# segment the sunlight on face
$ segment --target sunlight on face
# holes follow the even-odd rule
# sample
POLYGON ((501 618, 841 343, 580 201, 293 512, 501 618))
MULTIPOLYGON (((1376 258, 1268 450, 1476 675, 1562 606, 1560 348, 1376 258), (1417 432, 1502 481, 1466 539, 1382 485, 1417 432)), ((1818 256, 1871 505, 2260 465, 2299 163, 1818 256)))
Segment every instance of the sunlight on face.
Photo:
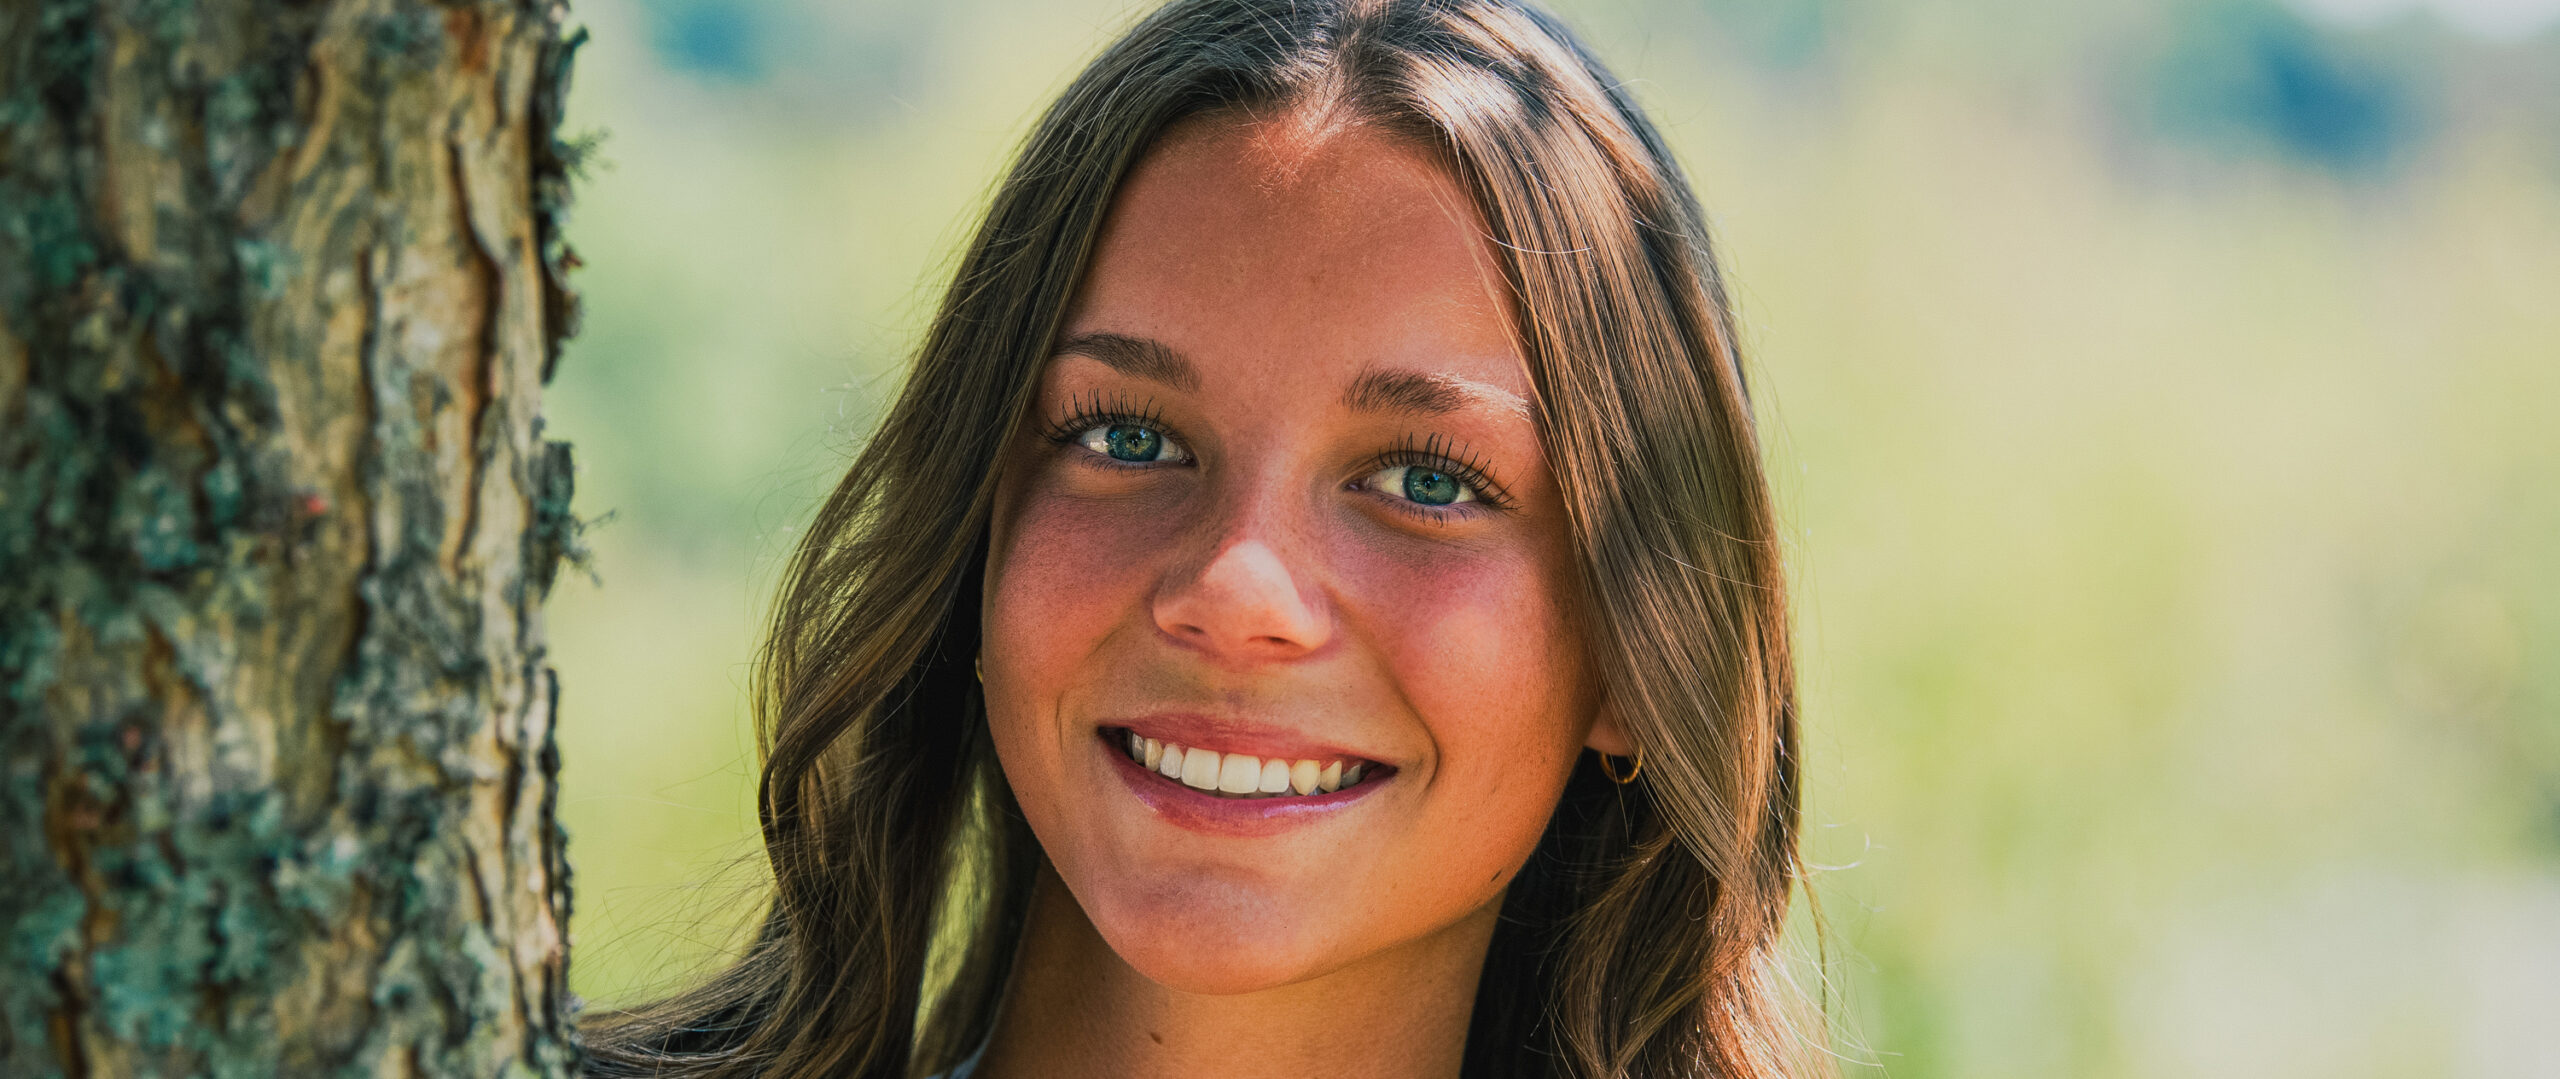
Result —
POLYGON ((1424 155, 1367 130, 1196 120, 1171 131, 1125 182, 1041 384, 1032 424, 1007 451, 987 564, 983 669, 993 734, 1006 777, 1051 862, 1103 939, 1138 972, 1174 989, 1230 994, 1302 981, 1485 917, 1536 843, 1593 723, 1597 699, 1569 613, 1573 567, 1567 525, 1528 404, 1528 381, 1490 250, 1463 192, 1424 155))

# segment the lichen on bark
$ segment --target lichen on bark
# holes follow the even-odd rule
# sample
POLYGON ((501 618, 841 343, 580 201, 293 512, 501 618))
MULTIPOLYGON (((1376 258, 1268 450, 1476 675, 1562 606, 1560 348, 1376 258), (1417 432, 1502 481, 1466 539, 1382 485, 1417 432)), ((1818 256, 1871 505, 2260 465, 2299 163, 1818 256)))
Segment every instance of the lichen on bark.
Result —
POLYGON ((576 1055, 565 976, 568 885, 554 806, 556 682, 545 661, 537 607, 573 534, 568 447, 540 437, 539 390, 576 315, 561 232, 569 160, 556 135, 570 54, 561 5, 543 0, 36 0, 0 6, 0 822, 0 1075, 570 1074, 576 1055))

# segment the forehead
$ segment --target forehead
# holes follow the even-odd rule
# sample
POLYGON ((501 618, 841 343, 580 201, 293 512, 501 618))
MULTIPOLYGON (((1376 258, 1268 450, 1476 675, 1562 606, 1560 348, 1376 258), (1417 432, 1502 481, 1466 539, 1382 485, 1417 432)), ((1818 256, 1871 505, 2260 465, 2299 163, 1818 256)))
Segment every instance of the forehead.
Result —
POLYGON ((1390 136, 1360 126, 1323 128, 1299 116, 1259 122, 1199 118, 1171 128, 1122 184, 1068 321, 1067 334, 1110 332, 1152 337, 1191 358, 1211 385, 1220 371, 1276 375, 1324 388, 1349 383, 1365 371, 1392 368, 1443 374, 1525 395, 1528 381, 1510 329, 1510 307, 1477 213, 1462 190, 1429 156, 1390 136))

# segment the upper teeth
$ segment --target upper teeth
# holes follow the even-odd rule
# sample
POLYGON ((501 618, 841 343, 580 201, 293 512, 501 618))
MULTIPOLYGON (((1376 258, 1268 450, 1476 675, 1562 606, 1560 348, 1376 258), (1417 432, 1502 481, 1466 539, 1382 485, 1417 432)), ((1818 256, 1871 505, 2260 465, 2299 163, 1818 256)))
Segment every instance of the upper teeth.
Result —
POLYGON ((1126 732, 1127 752, 1134 761, 1194 788, 1240 797, 1260 797, 1333 791, 1359 783, 1365 774, 1365 761, 1265 758, 1239 753, 1227 753, 1159 741, 1130 731, 1126 732))

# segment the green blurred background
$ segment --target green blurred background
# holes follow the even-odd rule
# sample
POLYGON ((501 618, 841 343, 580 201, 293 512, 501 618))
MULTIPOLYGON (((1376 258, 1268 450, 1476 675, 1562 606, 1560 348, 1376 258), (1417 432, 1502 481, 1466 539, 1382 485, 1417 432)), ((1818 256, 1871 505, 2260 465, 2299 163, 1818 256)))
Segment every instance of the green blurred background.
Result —
MULTIPOLYGON (((1810 765, 1809 843, 1830 935, 1830 996, 1856 1073, 1925 1076, 2560 1076, 2560 377, 2560 0, 1561 0, 1559 5, 1654 111, 1711 207, 1747 331, 1798 583, 1810 765)), ((588 313, 547 403, 555 432, 577 443, 595 578, 565 577, 549 611, 565 695, 563 802, 577 877, 575 988, 605 1004, 674 984, 733 942, 757 882, 746 670, 782 554, 876 416, 984 193, 1036 112, 1140 6, 1117 0, 577 0, 594 37, 579 59, 570 126, 605 134, 571 226, 588 313)))

